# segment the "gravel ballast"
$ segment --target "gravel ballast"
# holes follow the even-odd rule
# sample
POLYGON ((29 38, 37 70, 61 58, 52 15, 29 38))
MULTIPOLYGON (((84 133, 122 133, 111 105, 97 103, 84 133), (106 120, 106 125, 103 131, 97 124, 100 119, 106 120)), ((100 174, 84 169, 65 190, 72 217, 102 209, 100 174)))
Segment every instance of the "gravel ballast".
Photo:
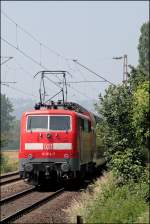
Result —
POLYGON ((68 221, 65 212, 62 210, 68 207, 74 198, 76 198, 80 197, 80 192, 72 191, 65 191, 65 192, 51 201, 50 201, 29 213, 25 215, 13 222, 14 223, 18 224, 23 223, 29 223, 27 224, 34 223, 68 223, 68 221))
POLYGON ((31 185, 30 185, 22 180, 12 183, 10 183, 4 186, 2 186, 0 187, 1 195, 1 199, 5 198, 6 197, 10 196, 16 193, 18 193, 24 190, 31 188, 31 185))

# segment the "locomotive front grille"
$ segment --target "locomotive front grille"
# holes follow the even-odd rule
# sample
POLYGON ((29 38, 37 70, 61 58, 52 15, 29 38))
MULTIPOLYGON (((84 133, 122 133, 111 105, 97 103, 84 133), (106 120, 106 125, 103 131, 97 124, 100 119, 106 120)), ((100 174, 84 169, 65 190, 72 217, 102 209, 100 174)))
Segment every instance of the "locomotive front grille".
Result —
POLYGON ((40 171, 41 172, 45 172, 48 167, 49 171, 55 171, 59 169, 60 169, 61 164, 58 164, 57 162, 57 164, 53 162, 49 163, 45 163, 41 162, 43 163, 29 163, 25 164, 25 172, 31 173, 32 172, 40 171))

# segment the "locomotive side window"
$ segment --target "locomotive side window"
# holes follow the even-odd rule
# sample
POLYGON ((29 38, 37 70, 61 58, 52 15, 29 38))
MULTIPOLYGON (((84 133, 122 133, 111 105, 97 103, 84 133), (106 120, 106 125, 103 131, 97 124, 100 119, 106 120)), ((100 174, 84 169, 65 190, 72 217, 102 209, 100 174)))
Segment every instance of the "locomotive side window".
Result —
POLYGON ((91 132, 91 121, 88 121, 88 132, 91 132))
POLYGON ((50 130, 58 130, 62 131, 65 130, 63 131, 67 130, 66 131, 70 130, 70 125, 71 127, 70 122, 70 116, 50 116, 50 130))
POLYGON ((84 131, 88 133, 91 131, 91 122, 89 120, 85 120, 84 118, 84 131))
POLYGON ((83 131, 84 131, 84 119, 81 118, 80 121, 81 126, 83 131))
POLYGON ((85 120, 84 118, 84 130, 85 132, 89 132, 88 127, 88 120, 85 120))
POLYGON ((81 130, 87 133, 91 131, 91 125, 90 121, 82 118, 80 118, 79 121, 80 127, 83 129, 81 130))
POLYGON ((48 128, 48 116, 28 116, 27 129, 28 130, 36 130, 34 131, 38 130, 36 131, 47 130, 48 128))

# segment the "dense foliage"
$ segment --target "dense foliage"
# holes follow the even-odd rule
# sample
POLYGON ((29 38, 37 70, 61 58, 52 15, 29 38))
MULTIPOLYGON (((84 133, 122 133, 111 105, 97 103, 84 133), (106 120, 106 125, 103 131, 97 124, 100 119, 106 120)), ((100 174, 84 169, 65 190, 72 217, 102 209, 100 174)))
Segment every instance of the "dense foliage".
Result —
POLYGON ((138 180, 142 174, 144 169, 145 161, 145 157, 148 161, 149 126, 149 85, 148 78, 149 74, 148 67, 149 51, 148 44, 149 40, 148 29, 148 22, 142 26, 141 30, 141 34, 138 47, 139 51, 139 65, 135 68, 131 66, 131 71, 129 75, 128 80, 125 84, 122 84, 114 86, 109 86, 109 88, 105 90, 104 96, 99 95, 99 102, 96 106, 96 108, 102 118, 102 122, 97 126, 98 147, 103 149, 107 149, 106 155, 109 162, 108 165, 114 172, 117 176, 122 177, 123 183, 131 179, 138 180))
POLYGON ((126 184, 121 186, 118 180, 112 173, 113 172, 108 172, 99 178, 92 184, 88 186, 87 190, 81 193, 80 198, 74 199, 70 207, 66 208, 66 214, 69 218, 69 223, 76 223, 76 216, 79 215, 83 217, 83 223, 114 223, 118 224, 123 223, 139 223, 144 224, 149 223, 149 206, 148 202, 149 192, 149 185, 148 170, 145 170, 138 183, 132 182, 132 181, 126 184))
POLYGON ((141 84, 141 85, 136 88, 138 89, 134 92, 133 99, 133 119, 132 117, 133 122, 132 123, 135 129, 136 138, 137 142, 141 145, 143 144, 148 147, 149 137, 149 99, 149 85, 148 81, 146 81, 141 84))
POLYGON ((1 152, 0 153, 0 159, 1 157, 0 166, 0 174, 5 173, 12 172, 18 170, 18 159, 13 158, 13 159, 6 155, 1 152))
POLYGON ((149 60, 150 56, 149 47, 149 29, 150 23, 148 22, 146 23, 144 23, 141 28, 141 35, 139 41, 138 49, 139 53, 139 65, 143 71, 143 72, 148 73, 149 71, 149 60))
POLYGON ((95 200, 92 205, 88 207, 88 210, 86 207, 86 213, 84 219, 85 223, 149 223, 148 218, 149 218, 148 214, 149 212, 148 208, 147 197, 149 189, 148 184, 144 179, 142 176, 139 183, 133 184, 130 183, 119 187, 115 178, 111 178, 109 177, 107 181, 101 185, 100 191, 96 192, 96 196, 95 200), (144 216, 145 212, 147 214, 144 216))
POLYGON ((8 149, 13 149, 11 148, 18 149, 19 147, 19 123, 12 114, 13 110, 14 112, 13 106, 10 100, 6 95, 2 94, 1 95, 1 114, 0 118, 1 130, 1 147, 5 148, 6 147, 11 147, 8 149))
POLYGON ((12 104, 9 99, 10 98, 6 97, 6 95, 1 94, 1 115, 0 119, 1 123, 1 130, 2 132, 6 132, 10 130, 12 122, 14 119, 14 118, 11 113, 13 112, 13 108, 12 104))

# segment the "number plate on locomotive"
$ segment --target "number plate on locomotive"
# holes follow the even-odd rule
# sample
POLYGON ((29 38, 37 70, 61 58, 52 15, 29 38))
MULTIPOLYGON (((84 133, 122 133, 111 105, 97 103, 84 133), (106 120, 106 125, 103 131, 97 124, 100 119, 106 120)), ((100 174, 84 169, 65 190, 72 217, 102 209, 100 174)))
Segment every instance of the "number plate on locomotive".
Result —
POLYGON ((48 143, 44 143, 43 146, 43 150, 52 150, 53 148, 53 144, 52 143, 46 144, 48 143))

